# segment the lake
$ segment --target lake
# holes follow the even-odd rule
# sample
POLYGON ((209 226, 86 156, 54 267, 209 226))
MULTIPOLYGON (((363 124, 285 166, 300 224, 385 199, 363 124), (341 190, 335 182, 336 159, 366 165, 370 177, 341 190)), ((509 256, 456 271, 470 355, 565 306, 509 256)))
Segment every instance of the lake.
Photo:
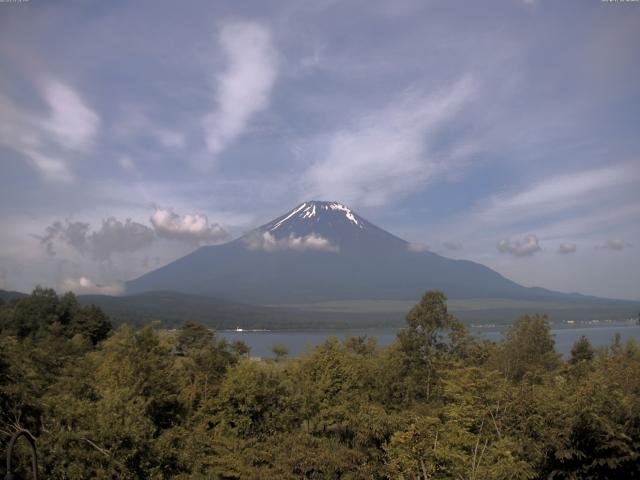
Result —
MULTIPOLYGON (((332 336, 344 339, 353 336, 363 336, 376 337, 380 346, 385 346, 391 343, 396 337, 397 328, 367 328, 361 329, 277 331, 248 331, 238 332, 234 330, 225 330, 216 332, 231 342, 238 340, 244 341, 251 349, 251 356, 269 358, 274 356, 271 350, 274 345, 285 345, 289 350, 290 356, 298 356, 317 345, 322 343, 332 336)), ((609 346, 615 334, 620 333, 623 343, 634 337, 640 344, 640 325, 606 325, 606 326, 572 327, 552 329, 556 344, 556 350, 565 356, 569 355, 571 349, 574 343, 583 335, 588 338, 595 347, 609 346)), ((487 339, 497 341, 503 337, 503 330, 486 330, 470 329, 473 334, 487 339)))

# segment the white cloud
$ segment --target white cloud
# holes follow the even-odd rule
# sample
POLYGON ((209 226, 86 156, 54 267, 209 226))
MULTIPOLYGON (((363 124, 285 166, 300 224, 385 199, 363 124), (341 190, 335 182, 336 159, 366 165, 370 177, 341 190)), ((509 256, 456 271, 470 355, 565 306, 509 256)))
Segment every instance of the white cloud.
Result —
POLYGON ((430 247, 427 245, 423 243, 409 243, 407 247, 407 250, 411 252, 416 252, 416 253, 429 251, 430 247))
POLYGON ((118 283, 107 285, 103 285, 97 284, 85 276, 82 276, 78 278, 68 278, 63 281, 61 286, 63 291, 71 291, 77 294, 88 294, 115 295, 119 295, 124 292, 124 288, 122 284, 118 283))
POLYGON ((270 94, 277 76, 277 54, 273 45, 270 31, 260 24, 251 22, 239 22, 223 25, 219 35, 219 40, 228 61, 226 70, 216 77, 216 90, 217 109, 203 119, 203 124, 208 152, 215 156, 222 152, 226 146, 244 132, 253 116, 268 105, 270 94))
POLYGON ((68 85, 54 79, 50 79, 42 85, 42 93, 51 110, 51 114, 43 123, 44 128, 50 131, 59 145, 69 150, 85 151, 89 148, 97 133, 100 122, 99 116, 85 104, 77 92, 68 85))
POLYGON ((616 251, 620 251, 631 246, 630 244, 618 239, 609 239, 604 243, 596 246, 596 248, 601 249, 607 249, 616 251))
POLYGON ((564 243, 560 244, 558 249, 558 253, 563 254, 571 254, 576 252, 577 250, 577 245, 573 243, 564 243))
POLYGON ((199 213, 182 215, 177 214, 171 209, 162 209, 160 208, 155 211, 150 220, 158 236, 164 238, 184 240, 205 243, 215 243, 227 238, 228 234, 219 224, 210 224, 207 216, 199 213))
POLYGON ((521 240, 502 239, 497 244, 498 251, 502 253, 507 253, 519 257, 528 256, 533 254, 541 249, 538 239, 535 235, 527 235, 521 240))
POLYGON ((260 250, 270 252, 289 250, 303 251, 307 250, 311 250, 333 252, 338 252, 339 248, 323 237, 314 233, 301 237, 297 237, 291 234, 287 237, 278 239, 269 232, 254 232, 254 234, 246 236, 244 240, 248 249, 253 250, 260 250))
POLYGON ((453 166, 446 163, 449 159, 433 154, 429 147, 429 134, 454 116, 471 97, 474 91, 474 84, 468 77, 457 82, 450 89, 428 96, 413 93, 395 100, 379 111, 375 111, 361 117, 351 126, 343 128, 329 137, 326 150, 319 154, 323 157, 312 165, 306 175, 307 190, 314 196, 322 198, 338 198, 347 203, 373 206, 386 204, 392 198, 406 195, 421 186, 427 179, 453 166))

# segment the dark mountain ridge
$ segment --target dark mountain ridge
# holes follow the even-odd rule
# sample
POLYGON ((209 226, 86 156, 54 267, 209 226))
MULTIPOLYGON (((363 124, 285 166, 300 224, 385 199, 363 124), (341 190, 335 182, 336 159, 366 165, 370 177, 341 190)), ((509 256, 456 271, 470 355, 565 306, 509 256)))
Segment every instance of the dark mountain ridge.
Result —
POLYGON ((355 299, 416 300, 426 289, 442 290, 450 299, 489 298, 565 302, 598 302, 596 297, 561 293, 537 287, 523 287, 483 265, 471 261, 450 259, 428 251, 414 251, 410 243, 376 226, 338 202, 312 201, 305 202, 278 218, 228 243, 202 247, 190 254, 127 283, 126 288, 128 294, 160 290, 167 290, 190 294, 212 296, 233 301, 256 304, 283 304, 355 299))

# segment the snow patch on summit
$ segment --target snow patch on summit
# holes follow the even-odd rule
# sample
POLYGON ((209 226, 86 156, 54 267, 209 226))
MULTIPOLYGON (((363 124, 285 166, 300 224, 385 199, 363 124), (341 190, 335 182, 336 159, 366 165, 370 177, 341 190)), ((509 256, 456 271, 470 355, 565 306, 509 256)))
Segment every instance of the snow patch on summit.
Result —
POLYGON ((278 228, 279 227, 286 221, 292 217, 306 206, 306 203, 304 203, 295 209, 288 215, 283 219, 276 223, 270 230, 272 231, 278 228))
POLYGON ((358 221, 351 210, 347 207, 344 205, 337 203, 333 203, 328 206, 333 210, 337 210, 345 212, 345 215, 350 221, 356 225, 360 226, 361 229, 362 227, 358 221))
POLYGON ((309 206, 311 207, 304 208, 306 209, 302 212, 304 213, 302 217, 303 218, 311 218, 315 216, 316 214, 316 206, 314 205, 309 206))
POLYGON ((272 232, 283 226, 288 222, 298 220, 309 220, 314 219, 315 222, 319 222, 325 215, 330 220, 335 217, 334 214, 344 213, 344 217, 352 224, 364 230, 365 226, 361 219, 350 209, 346 206, 340 203, 334 202, 324 202, 312 201, 303 203, 288 213, 285 217, 269 226, 268 230, 272 232))

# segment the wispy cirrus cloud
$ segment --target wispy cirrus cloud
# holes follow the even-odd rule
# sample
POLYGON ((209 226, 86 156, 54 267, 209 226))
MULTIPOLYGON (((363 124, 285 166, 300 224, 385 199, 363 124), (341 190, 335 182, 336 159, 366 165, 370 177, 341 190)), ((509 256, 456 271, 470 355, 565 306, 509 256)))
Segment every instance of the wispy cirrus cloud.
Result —
POLYGON ((130 140, 149 139, 159 146, 163 148, 174 150, 183 148, 186 144, 186 134, 180 129, 174 126, 170 126, 160 123, 155 119, 140 105, 128 104, 120 108, 118 114, 117 121, 112 130, 115 137, 119 139, 130 140))
POLYGON ((635 163, 621 163, 606 167, 551 176, 522 190, 508 194, 494 195, 485 207, 481 208, 478 215, 484 223, 488 221, 502 223, 523 219, 528 220, 564 211, 571 208, 579 207, 600 206, 611 194, 622 188, 629 187, 640 179, 640 167, 635 163))
POLYGON ((24 155, 46 180, 61 183, 68 183, 74 180, 74 176, 67 162, 58 157, 43 153, 35 148, 16 148, 20 153, 24 155))
POLYGON ((430 95, 412 92, 406 94, 377 111, 371 111, 330 135, 326 140, 326 146, 319 154, 321 158, 308 169, 305 176, 306 190, 321 198, 338 198, 350 204, 371 206, 382 205, 408 194, 424 184, 428 179, 447 168, 446 158, 439 158, 430 151, 429 133, 455 116, 474 94, 474 81, 466 76, 451 87, 430 95))
POLYGON ((0 117, 11 120, 0 122, 0 144, 20 153, 45 179, 56 182, 68 182, 74 179, 68 160, 75 154, 86 154, 91 148, 99 130, 100 118, 85 102, 77 91, 63 81, 50 77, 37 82, 37 89, 49 110, 45 113, 33 111, 22 108, 8 98, 0 96, 0 117))
POLYGON ((592 237, 599 238, 610 233, 614 230, 619 230, 622 225, 631 228, 637 224, 640 217, 640 202, 630 202, 623 204, 616 200, 593 204, 589 204, 588 198, 584 200, 584 211, 576 213, 570 216, 559 216, 537 226, 536 231, 541 238, 552 238, 561 240, 570 239, 577 237, 588 238, 592 237))
POLYGON ((215 157, 244 132, 253 116, 267 106, 277 75, 278 54, 273 44, 271 33, 267 27, 255 22, 233 22, 222 25, 218 39, 226 57, 227 65, 224 71, 215 75, 214 79, 216 91, 215 97, 217 105, 216 109, 204 117, 202 122, 208 153, 215 157))
POLYGON ((68 85, 56 79, 47 79, 41 86, 42 94, 50 109, 50 115, 42 123, 44 129, 52 133, 56 142, 66 150, 86 151, 90 147, 96 136, 100 123, 100 118, 93 110, 86 105, 79 93, 68 85))

